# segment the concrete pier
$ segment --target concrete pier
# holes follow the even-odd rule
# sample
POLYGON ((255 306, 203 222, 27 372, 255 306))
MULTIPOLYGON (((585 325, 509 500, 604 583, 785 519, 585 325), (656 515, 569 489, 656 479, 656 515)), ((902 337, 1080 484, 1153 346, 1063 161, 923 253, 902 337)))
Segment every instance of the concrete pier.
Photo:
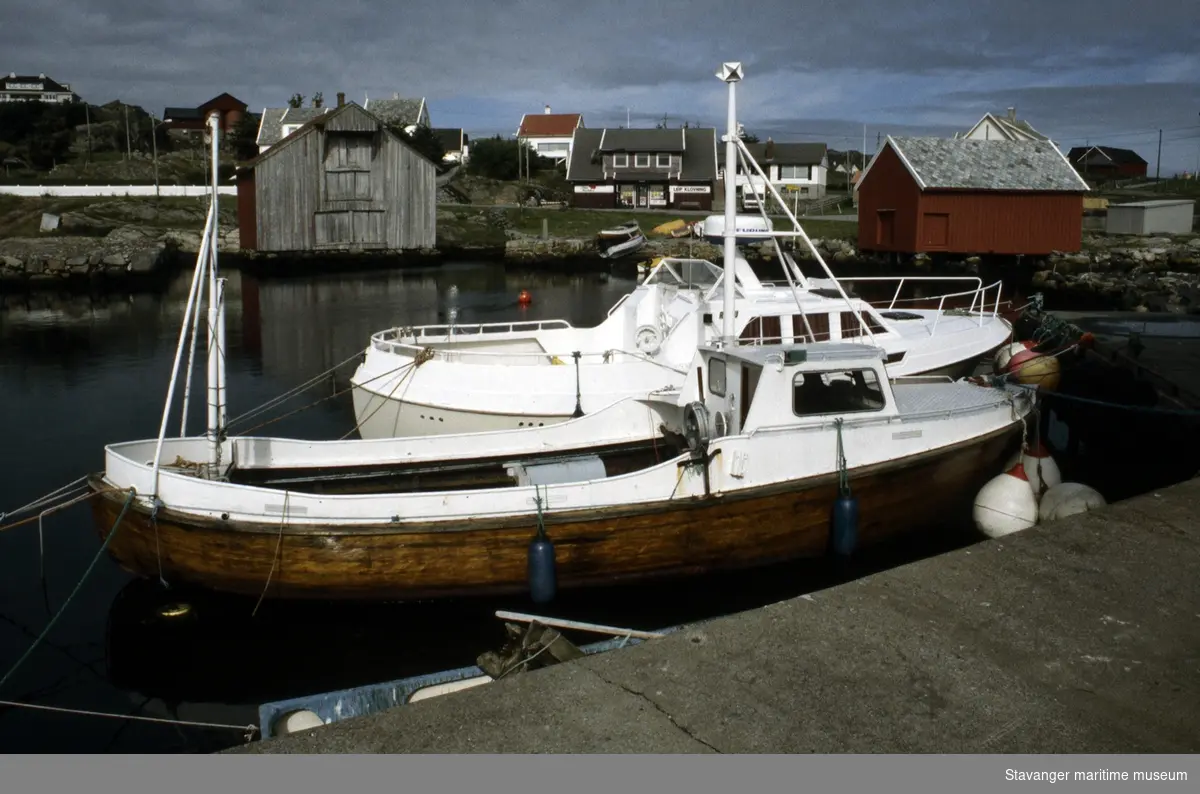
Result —
POLYGON ((848 753, 1182 753, 1200 749, 1200 478, 995 541, 990 541, 767 607, 707 622, 638 646, 503 679, 474 689, 227 751, 238 753, 577 753, 848 753))

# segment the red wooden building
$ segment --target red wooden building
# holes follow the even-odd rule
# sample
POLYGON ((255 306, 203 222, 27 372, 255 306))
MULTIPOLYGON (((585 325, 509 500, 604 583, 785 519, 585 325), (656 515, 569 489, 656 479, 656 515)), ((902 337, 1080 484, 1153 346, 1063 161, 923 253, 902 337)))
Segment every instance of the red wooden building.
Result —
POLYGON ((862 174, 857 184, 860 250, 871 252, 1036 255, 1080 250, 1082 234, 1083 196, 1090 188, 1056 147, 1046 141, 1021 141, 890 137, 862 174))
POLYGON ((207 125, 207 119, 212 111, 217 111, 221 117, 221 128, 223 132, 230 133, 244 117, 247 112, 247 104, 227 93, 223 93, 194 108, 178 107, 167 107, 164 111, 164 120, 170 120, 165 126, 171 130, 203 131, 207 125))

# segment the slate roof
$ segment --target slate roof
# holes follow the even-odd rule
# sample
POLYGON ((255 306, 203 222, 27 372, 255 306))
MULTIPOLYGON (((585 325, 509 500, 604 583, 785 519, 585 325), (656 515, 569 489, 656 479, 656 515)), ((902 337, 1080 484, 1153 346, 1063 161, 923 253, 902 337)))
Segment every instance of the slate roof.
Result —
POLYGON ((773 155, 771 159, 766 158, 767 143, 746 144, 746 148, 757 163, 762 165, 767 163, 781 165, 819 165, 823 160, 827 151, 827 146, 823 143, 782 143, 774 142, 773 147, 773 155))
POLYGON ((463 145, 467 142, 467 137, 461 128, 432 128, 431 131, 438 139, 447 153, 452 153, 461 152, 463 145))
POLYGON ((317 108, 310 107, 304 108, 267 108, 263 110, 256 142, 260 146, 270 146, 279 142, 283 137, 283 126, 293 124, 305 124, 329 112, 334 108, 325 107, 317 108))
POLYGON ((570 137, 576 128, 580 126, 582 119, 581 114, 543 114, 524 114, 519 125, 517 134, 521 137, 570 137))
MULTIPOLYGON (((567 175, 568 181, 595 182, 604 181, 602 155, 614 151, 683 152, 682 181, 713 181, 717 175, 716 132, 712 128, 666 129, 596 129, 580 128, 575 130, 572 147, 573 151, 567 175)), ((639 179, 656 176, 662 173, 621 169, 623 176, 639 179)))
POLYGON ((1128 149, 1100 146, 1092 146, 1090 147, 1073 147, 1068 153, 1067 158, 1073 163, 1080 163, 1086 158, 1092 162, 1107 160, 1114 164, 1133 164, 1144 165, 1149 163, 1133 150, 1128 149))
POLYGON ((197 108, 175 107, 168 107, 164 109, 163 119, 170 119, 176 121, 203 120, 205 115, 197 108))
POLYGON ((386 123, 403 127, 418 124, 424 102, 423 98, 397 98, 390 99, 368 99, 365 109, 386 123))
POLYGON ((1052 143, 1041 141, 1009 141, 889 136, 887 140, 924 189, 1016 190, 1021 191, 1085 192, 1090 188, 1052 143))

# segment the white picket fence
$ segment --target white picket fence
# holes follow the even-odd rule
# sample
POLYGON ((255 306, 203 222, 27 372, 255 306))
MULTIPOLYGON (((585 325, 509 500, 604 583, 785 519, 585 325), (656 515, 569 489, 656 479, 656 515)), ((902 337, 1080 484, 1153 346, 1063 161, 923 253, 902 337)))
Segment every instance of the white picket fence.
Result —
MULTIPOLYGON (((30 197, 46 196, 63 197, 98 197, 109 196, 152 197, 156 195, 156 188, 152 185, 93 185, 83 186, 23 185, 0 185, 0 194, 30 197)), ((177 185, 163 185, 158 188, 158 195, 165 197, 202 197, 208 194, 210 187, 202 185, 181 186, 177 185)), ((218 187, 219 195, 237 195, 237 186, 223 186, 218 187)))

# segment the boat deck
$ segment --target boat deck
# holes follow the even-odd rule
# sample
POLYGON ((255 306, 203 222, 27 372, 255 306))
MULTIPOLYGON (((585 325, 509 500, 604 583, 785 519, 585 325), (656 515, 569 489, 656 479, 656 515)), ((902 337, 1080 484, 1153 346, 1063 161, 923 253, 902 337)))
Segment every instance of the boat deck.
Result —
POLYGON ((903 416, 908 415, 915 416, 928 414, 949 413, 988 408, 1007 401, 1010 394, 1004 390, 978 386, 968 383, 957 383, 954 388, 948 388, 949 384, 943 383, 905 383, 901 381, 893 387, 897 410, 903 416))

